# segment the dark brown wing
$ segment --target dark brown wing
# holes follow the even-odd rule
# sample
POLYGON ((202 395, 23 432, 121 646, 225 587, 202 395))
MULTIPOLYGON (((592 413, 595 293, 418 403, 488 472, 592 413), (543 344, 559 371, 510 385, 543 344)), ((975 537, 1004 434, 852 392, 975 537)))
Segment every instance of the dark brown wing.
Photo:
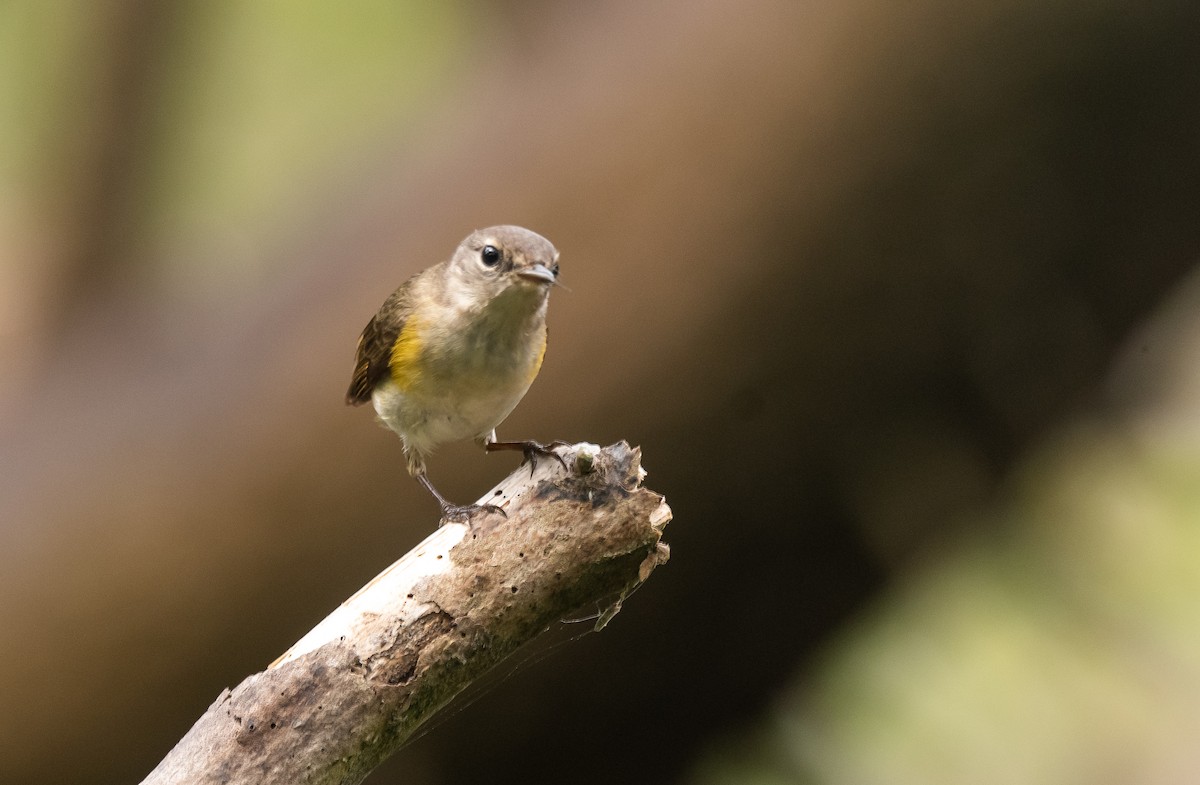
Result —
POLYGON ((389 372, 389 362, 394 343, 404 324, 404 316, 407 312, 408 294, 410 287, 406 284, 391 295, 378 312, 367 324, 359 338, 353 376, 346 395, 346 404, 357 406, 369 401, 375 387, 389 372))

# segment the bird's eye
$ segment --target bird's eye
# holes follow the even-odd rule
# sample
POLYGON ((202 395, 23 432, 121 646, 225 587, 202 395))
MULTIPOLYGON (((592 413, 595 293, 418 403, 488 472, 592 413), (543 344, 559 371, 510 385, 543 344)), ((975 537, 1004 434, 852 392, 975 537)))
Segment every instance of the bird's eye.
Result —
POLYGON ((480 255, 481 260, 487 267, 492 267, 499 263, 501 259, 501 253, 495 246, 487 245, 482 248, 480 255))
POLYGON ((558 277, 560 268, 558 262, 556 262, 551 266, 551 271, 556 278, 558 277))

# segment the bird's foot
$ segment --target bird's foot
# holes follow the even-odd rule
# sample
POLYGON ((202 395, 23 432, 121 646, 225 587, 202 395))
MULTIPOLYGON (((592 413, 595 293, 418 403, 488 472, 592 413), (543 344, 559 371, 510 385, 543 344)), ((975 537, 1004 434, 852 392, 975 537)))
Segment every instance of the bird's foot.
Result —
POLYGON ((533 440, 523 440, 525 441, 502 442, 490 442, 485 445, 485 452, 491 452, 505 450, 519 450, 523 452, 524 458, 531 466, 531 476, 536 469, 539 456, 549 456, 557 460, 565 470, 568 469, 566 461, 555 449, 570 446, 568 442, 557 440, 548 444, 544 444, 533 440))
POLYGON ((448 523, 464 523, 469 526, 473 526, 473 517, 479 514, 496 513, 507 519, 506 511, 496 505, 488 504, 457 505, 446 503, 441 506, 442 515, 438 526, 448 523))

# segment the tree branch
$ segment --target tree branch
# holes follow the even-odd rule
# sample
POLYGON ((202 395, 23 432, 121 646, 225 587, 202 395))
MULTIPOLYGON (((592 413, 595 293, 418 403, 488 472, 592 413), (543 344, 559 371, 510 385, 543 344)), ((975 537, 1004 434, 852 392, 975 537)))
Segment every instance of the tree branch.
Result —
POLYGON ((265 670, 224 692, 143 783, 357 783, 403 744, 419 726, 472 681, 557 621, 586 607, 601 609, 599 629, 619 610, 621 600, 670 554, 659 538, 671 514, 663 498, 641 487, 640 450, 622 442, 605 448, 580 443, 560 451, 571 471, 552 460, 541 460, 533 472, 524 464, 480 501, 500 506, 509 516, 478 515, 473 526, 446 524, 366 585, 265 670))

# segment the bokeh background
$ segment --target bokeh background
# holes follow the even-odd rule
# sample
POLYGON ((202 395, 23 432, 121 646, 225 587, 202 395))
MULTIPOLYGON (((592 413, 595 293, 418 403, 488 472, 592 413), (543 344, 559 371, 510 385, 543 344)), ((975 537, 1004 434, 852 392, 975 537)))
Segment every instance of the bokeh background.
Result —
MULTIPOLYGON (((1066 0, 532 2, 395 0, 349 3, 119 0, 35 3, 0 3, 0 688, 0 782, 129 783, 144 777, 221 691, 268 664, 336 604, 429 532, 437 510, 405 472, 398 440, 342 401, 359 329, 396 283, 447 254, 474 227, 517 222, 549 236, 562 251, 563 280, 550 309, 552 344, 541 376, 501 435, 641 444, 650 484, 673 505, 672 559, 599 635, 572 624, 374 774, 369 783, 1145 783, 1195 783, 1200 777, 1200 5, 1066 0)), ((451 499, 472 500, 515 466, 517 456, 484 456, 469 445, 442 450, 430 475, 451 499)))

